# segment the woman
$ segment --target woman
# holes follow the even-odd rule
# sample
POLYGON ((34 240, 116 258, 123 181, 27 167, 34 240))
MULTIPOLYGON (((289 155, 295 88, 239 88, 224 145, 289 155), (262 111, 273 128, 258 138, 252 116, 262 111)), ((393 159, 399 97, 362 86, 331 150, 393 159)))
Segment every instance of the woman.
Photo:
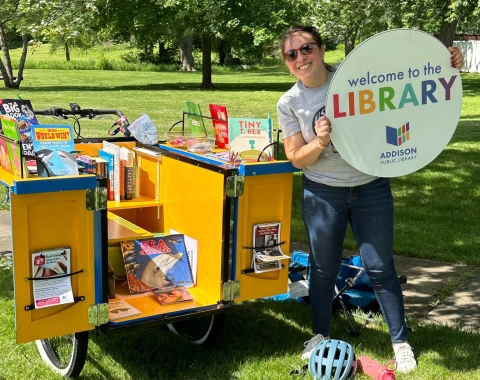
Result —
MULTIPOLYGON (((388 178, 374 177, 356 170, 337 153, 330 141, 331 123, 325 116, 325 104, 329 85, 335 70, 324 62, 325 49, 318 31, 312 26, 299 25, 290 28, 285 35, 281 44, 284 59, 292 74, 298 78, 296 84, 279 99, 277 106, 278 120, 283 133, 286 156, 294 166, 303 170, 303 185, 302 214, 310 245, 310 262, 311 268, 309 293, 312 312, 314 338, 305 343, 302 359, 308 359, 318 343, 329 338, 330 322, 335 282, 341 264, 344 238, 349 223, 360 249, 363 266, 371 281, 390 332, 395 358, 398 364, 397 371, 408 372, 416 368, 416 361, 408 341, 408 329, 405 321, 402 291, 394 265, 393 254, 393 199, 388 178)), ((453 67, 460 68, 463 64, 463 56, 457 48, 450 48, 453 67)))

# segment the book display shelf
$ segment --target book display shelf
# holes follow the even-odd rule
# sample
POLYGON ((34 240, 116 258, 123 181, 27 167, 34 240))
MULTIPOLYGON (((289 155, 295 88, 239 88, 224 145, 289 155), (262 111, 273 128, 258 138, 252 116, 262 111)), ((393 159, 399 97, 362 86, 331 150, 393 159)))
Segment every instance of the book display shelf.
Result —
MULTIPOLYGON (((0 182, 5 185, 10 197, 14 259, 16 338, 18 343, 35 341, 43 359, 56 371, 67 377, 79 376, 87 357, 88 331, 98 328, 106 334, 161 325, 197 344, 212 344, 218 336, 223 324, 226 309, 238 302, 281 294, 287 292, 288 262, 282 260, 276 271, 254 271, 253 226, 260 224, 281 223, 275 238, 282 251, 289 253, 292 186, 294 169, 289 162, 282 161, 230 164, 164 144, 145 146, 130 138, 108 138, 108 144, 134 152, 134 179, 131 199, 116 199, 109 191, 111 184, 103 175, 89 174, 23 178, 14 176, 0 167, 0 182), (41 256, 32 266, 32 254, 69 246, 69 270, 61 276, 62 288, 53 286, 53 294, 34 293, 35 273, 52 273, 41 268, 41 256), (76 353, 63 364, 55 355, 58 337, 72 334, 76 353), (147 272, 152 263, 155 274, 162 273, 166 291, 154 287, 147 276, 138 276, 147 272), (51 306, 36 307, 35 299, 61 300, 51 306), (180 264, 189 269, 188 281, 180 281, 180 264), (155 250, 151 262, 140 264, 140 256, 150 254, 155 250), (72 296, 63 302, 63 286, 72 296)), ((75 139, 75 150, 86 156, 99 157, 106 139, 75 139)), ((55 258, 51 268, 58 268, 61 259, 55 258)))

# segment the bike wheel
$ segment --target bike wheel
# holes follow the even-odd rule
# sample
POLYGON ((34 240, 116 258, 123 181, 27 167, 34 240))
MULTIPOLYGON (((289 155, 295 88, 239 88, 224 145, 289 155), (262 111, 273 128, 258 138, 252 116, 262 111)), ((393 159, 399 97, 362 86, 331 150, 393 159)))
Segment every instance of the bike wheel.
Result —
POLYGON ((74 378, 78 377, 82 370, 86 361, 88 345, 88 331, 59 336, 48 339, 36 340, 36 344, 42 358, 54 371, 67 378, 74 378))
POLYGON ((183 337, 195 344, 209 347, 213 345, 220 335, 225 319, 225 314, 221 313, 205 317, 179 322, 172 323, 167 325, 170 331, 183 337))

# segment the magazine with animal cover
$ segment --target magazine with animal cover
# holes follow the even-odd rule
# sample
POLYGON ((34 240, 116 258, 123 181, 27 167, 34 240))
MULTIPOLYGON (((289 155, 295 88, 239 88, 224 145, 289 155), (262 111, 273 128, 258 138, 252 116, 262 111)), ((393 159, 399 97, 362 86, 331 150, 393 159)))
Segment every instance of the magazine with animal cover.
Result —
POLYGON ((250 162, 274 161, 273 140, 272 135, 273 131, 271 118, 236 118, 228 117, 228 132, 229 148, 231 155, 231 161, 250 162))
POLYGON ((32 135, 34 148, 37 158, 43 162, 43 164, 37 163, 38 176, 51 176, 52 174, 56 176, 69 175, 79 175, 78 168, 75 152, 75 147, 72 127, 69 125, 60 125, 39 124, 32 125, 33 129, 32 135))
POLYGON ((175 303, 189 301, 193 301, 193 297, 184 286, 168 286, 170 287, 165 287, 157 290, 153 290, 154 296, 160 301, 161 305, 165 305, 175 303))
POLYGON ((70 303, 74 302, 70 276, 62 276, 70 273, 71 268, 70 263, 70 247, 60 247, 38 251, 35 251, 32 255, 32 265, 33 291, 35 308, 40 308, 70 303))
POLYGON ((183 234, 172 234, 164 236, 124 241, 119 244, 124 262, 128 285, 130 293, 141 293, 173 286, 180 286, 191 287, 194 283, 188 260, 183 234))
POLYGON ((141 314, 141 312, 137 309, 124 300, 119 300, 115 301, 109 301, 109 321, 113 321, 141 314))

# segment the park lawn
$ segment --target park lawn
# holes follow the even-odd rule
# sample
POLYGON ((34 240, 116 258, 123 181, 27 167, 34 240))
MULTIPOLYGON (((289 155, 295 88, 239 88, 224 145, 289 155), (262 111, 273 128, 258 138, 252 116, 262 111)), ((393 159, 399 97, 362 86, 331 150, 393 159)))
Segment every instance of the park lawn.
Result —
MULTIPOLYGON (((258 300, 234 305, 230 309, 218 343, 210 350, 190 344, 162 328, 154 328, 107 336, 97 331, 91 332, 86 365, 81 375, 81 379, 167 379, 171 380, 198 379, 289 379, 291 369, 300 369, 303 363, 299 357, 303 342, 311 337, 310 307, 295 301, 258 300)), ((263 117, 270 111, 275 121, 277 99, 295 82, 282 65, 235 72, 214 72, 213 79, 216 90, 200 91, 201 72, 176 73, 80 70, 27 70, 20 90, 1 90, 1 98, 21 96, 31 100, 36 109, 59 106, 68 108, 69 102, 76 102, 83 108, 119 108, 132 121, 143 113, 148 113, 162 132, 181 118, 184 100, 198 101, 205 112, 209 103, 225 104, 231 116, 263 117)), ((479 185, 480 116, 478 112, 480 75, 462 74, 465 95, 460 123, 451 141, 439 157, 425 168, 411 175, 391 180, 396 202, 396 224, 395 249, 397 254, 442 260, 449 262, 479 265, 478 211, 480 192, 479 185)), ((432 325, 409 319, 409 324, 413 328, 412 341, 420 367, 412 374, 395 376, 398 380, 461 379, 480 379, 478 336, 449 327, 432 325)), ((9 263, 0 258, 0 379, 59 379, 43 363, 33 343, 16 345, 13 309, 13 290, 9 263)), ((357 356, 366 355, 382 363, 392 358, 390 339, 385 324, 369 324, 358 337, 351 336, 344 328, 346 321, 342 315, 335 315, 332 325, 332 336, 352 343, 357 356)), ((295 175, 292 223, 292 241, 305 242, 299 207, 300 191, 300 175, 295 175)), ((113 120, 82 121, 82 135, 104 137, 113 120)), ((354 247, 351 235, 346 242, 346 248, 354 247)), ((359 373, 355 379, 364 380, 371 378, 359 373)), ((45 118, 44 122, 64 122, 45 118)))

